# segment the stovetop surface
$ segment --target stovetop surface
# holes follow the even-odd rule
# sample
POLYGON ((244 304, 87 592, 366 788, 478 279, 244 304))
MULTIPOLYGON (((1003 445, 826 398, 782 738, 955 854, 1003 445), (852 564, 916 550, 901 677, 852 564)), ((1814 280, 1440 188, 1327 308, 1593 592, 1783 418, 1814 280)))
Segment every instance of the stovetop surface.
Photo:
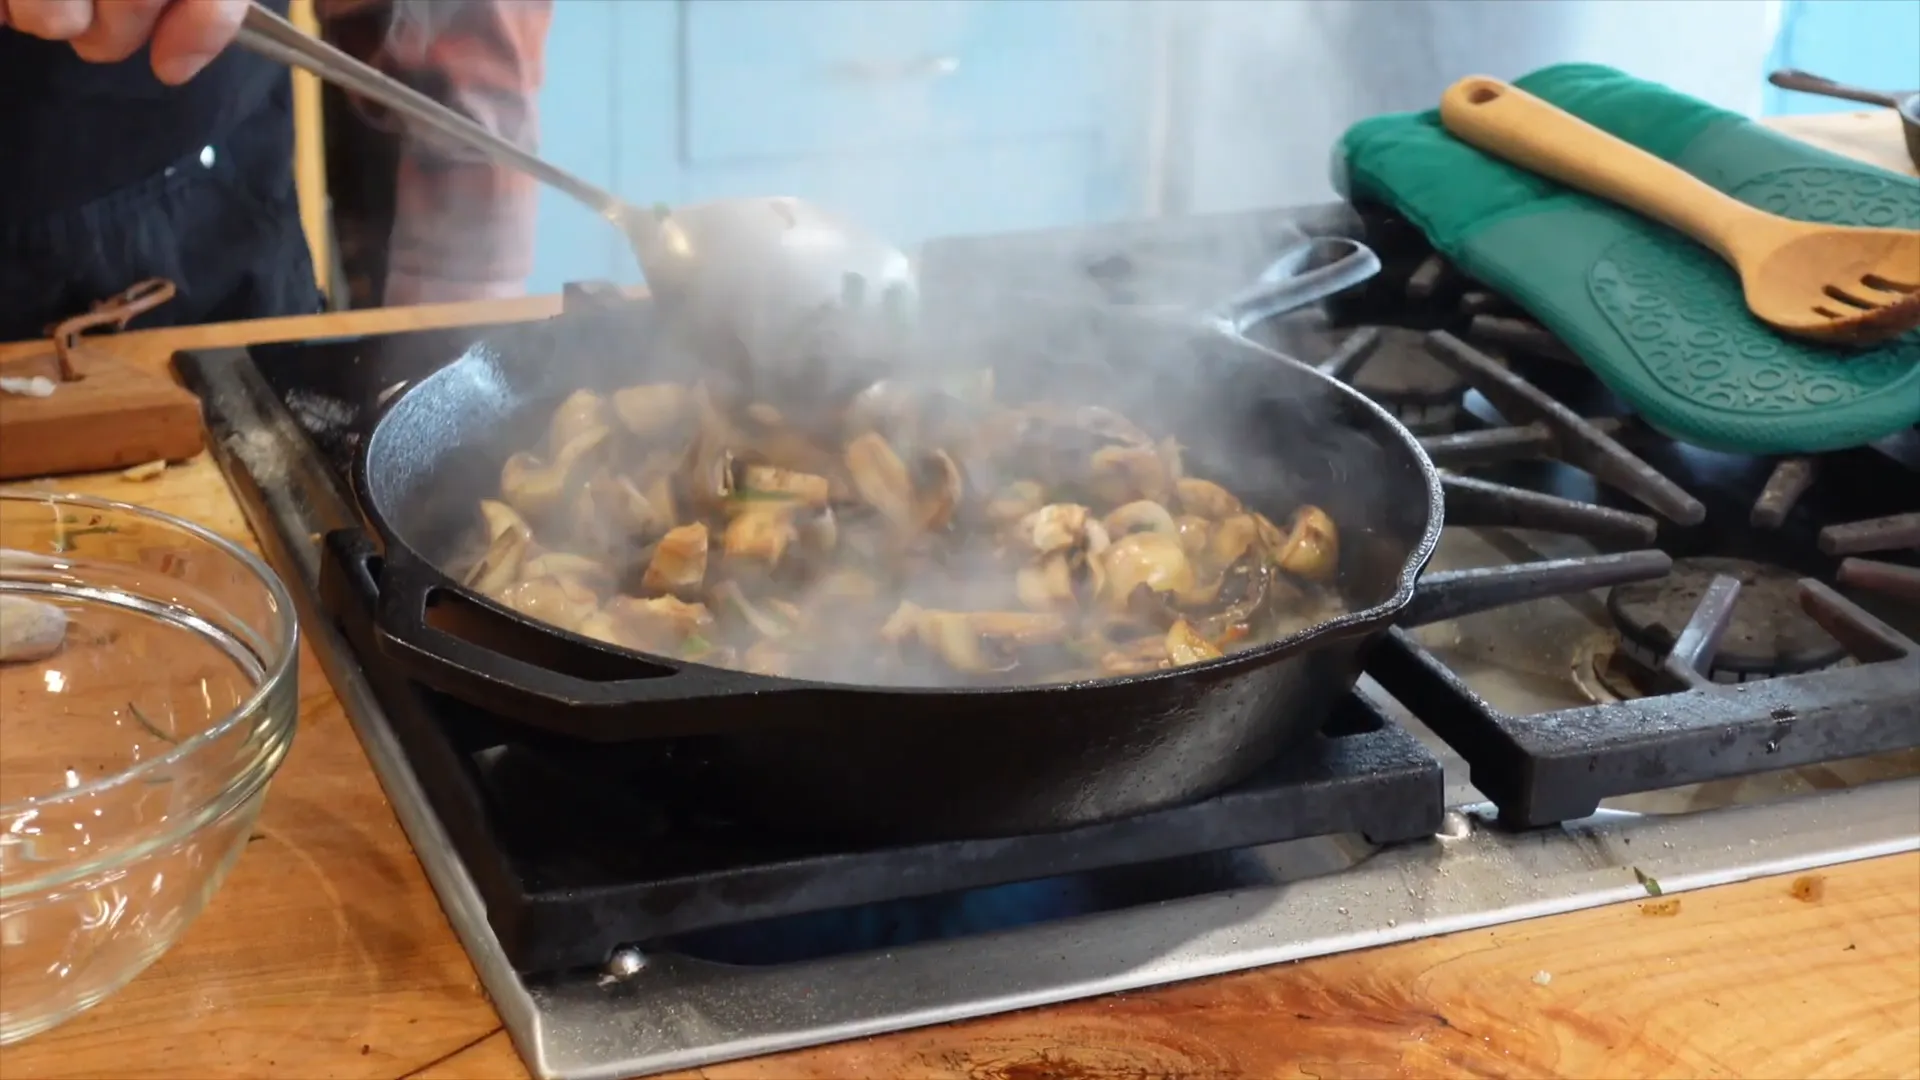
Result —
MULTIPOLYGON (((279 345, 182 358, 181 369, 205 399, 229 469, 278 483, 297 471, 345 510, 315 516, 330 533, 319 549, 293 536, 286 556, 304 565, 419 785, 424 808, 451 841, 505 958, 524 973, 595 967, 625 951, 767 968, 939 941, 988 940, 994 931, 1256 890, 1353 868, 1459 826, 1447 809, 1487 797, 1510 829, 1574 821, 1603 808, 1679 815, 1920 774, 1919 602, 1896 595, 1920 557, 1896 515, 1920 514, 1920 436, 1801 461, 1747 459, 1679 445, 1637 425, 1615 398, 1514 313, 1437 264, 1399 225, 1372 221, 1363 227, 1387 268, 1378 280, 1328 309, 1255 329, 1255 338, 1342 377, 1400 414, 1448 474, 1448 529, 1428 575, 1458 578, 1462 608, 1386 636, 1357 692, 1309 752, 1199 805, 1062 834, 879 850, 758 836, 709 811, 656 745, 616 759, 532 735, 402 679, 381 665, 368 618, 378 565, 352 511, 352 458, 386 401, 487 333, 485 328, 279 345), (1475 570, 1546 563, 1574 576, 1498 605, 1475 570), (1649 556, 1674 570, 1649 586, 1649 556), (1879 533, 1843 527, 1879 518, 1879 533)), ((1250 266, 1246 236, 1276 250, 1302 229, 1352 228, 1339 214, 1284 212, 1100 236, 996 238, 936 245, 925 254, 929 280, 1011 256, 1038 289, 1053 275, 1111 303, 1191 305, 1202 291, 1180 269, 1220 263, 1222 243, 1250 266)))

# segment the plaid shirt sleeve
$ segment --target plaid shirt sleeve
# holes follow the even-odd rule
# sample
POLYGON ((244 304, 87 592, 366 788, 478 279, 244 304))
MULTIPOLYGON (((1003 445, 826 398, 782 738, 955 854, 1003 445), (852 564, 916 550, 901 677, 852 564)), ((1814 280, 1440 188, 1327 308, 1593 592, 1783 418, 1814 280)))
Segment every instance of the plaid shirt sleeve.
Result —
MULTIPOLYGON (((402 130, 393 227, 389 242, 385 303, 404 304, 494 298, 519 294, 531 269, 537 193, 535 180, 431 139, 408 135, 402 130)), ((316 0, 316 14, 324 28, 334 21, 384 12, 389 15, 385 35, 340 35, 335 42, 351 53, 486 126, 490 131, 531 149, 538 140, 536 98, 543 76, 544 49, 554 0, 399 0, 316 0)), ((391 129, 395 120, 365 102, 356 103, 369 119, 391 129)))

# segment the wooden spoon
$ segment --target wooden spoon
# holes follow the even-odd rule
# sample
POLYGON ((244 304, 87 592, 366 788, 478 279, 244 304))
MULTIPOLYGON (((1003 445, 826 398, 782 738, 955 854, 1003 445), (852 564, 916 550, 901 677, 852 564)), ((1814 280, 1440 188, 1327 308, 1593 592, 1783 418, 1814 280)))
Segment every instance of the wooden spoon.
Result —
POLYGON ((1886 340, 1920 325, 1920 231, 1809 224, 1785 218, 1746 205, 1673 166, 1513 86, 1492 78, 1476 76, 1459 81, 1444 93, 1440 108, 1443 125, 1455 136, 1489 154, 1653 218, 1697 240, 1729 262, 1740 276, 1746 303, 1754 315, 1782 332, 1825 342, 1864 345, 1886 340))

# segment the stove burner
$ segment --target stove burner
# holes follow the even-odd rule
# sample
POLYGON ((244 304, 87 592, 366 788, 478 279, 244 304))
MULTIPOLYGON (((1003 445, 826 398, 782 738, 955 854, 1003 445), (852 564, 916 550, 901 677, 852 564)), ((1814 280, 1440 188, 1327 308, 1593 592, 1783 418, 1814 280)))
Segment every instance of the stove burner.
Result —
POLYGON ((1328 373, 1383 406, 1414 434, 1428 435, 1452 432, 1459 424, 1468 383, 1464 376, 1435 358, 1426 348, 1422 332, 1396 327, 1338 328, 1314 335, 1316 341, 1300 350, 1328 373))
MULTIPOLYGON (((1798 599, 1798 576, 1785 568, 1740 559, 1703 557, 1678 559, 1665 579, 1617 586, 1610 591, 1606 607, 1621 636, 1620 654, 1637 664, 1656 671, 1702 600, 1716 575, 1734 577, 1742 585, 1727 629, 1721 640, 1708 677, 1716 683, 1737 683, 1824 669, 1846 659, 1846 649, 1805 613, 1798 599)), ((1602 672, 1601 677, 1612 689, 1620 686, 1617 680, 1602 672)))

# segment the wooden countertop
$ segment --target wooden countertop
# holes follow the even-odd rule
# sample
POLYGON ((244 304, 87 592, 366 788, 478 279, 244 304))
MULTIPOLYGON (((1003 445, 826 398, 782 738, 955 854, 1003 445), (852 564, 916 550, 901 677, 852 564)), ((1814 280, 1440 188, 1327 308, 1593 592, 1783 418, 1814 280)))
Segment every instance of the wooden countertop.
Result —
MULTIPOLYGON (((1310 1077, 1438 1075, 1920 1077, 1920 855, 1903 855, 1465 933, 710 1068, 708 1077, 1310 1077)), ((302 653, 300 730, 244 857, 207 911, 173 950, 121 993, 69 1024, 0 1053, 0 1078, 410 1077, 468 1080, 527 1076, 454 936, 327 682, 310 654, 302 653)), ((553 297, 502 305, 426 307, 122 335, 113 344, 125 357, 161 367, 175 349, 533 317, 555 310, 553 297)), ((107 476, 62 479, 53 487, 157 506, 253 546, 254 540, 219 472, 204 456, 144 483, 107 476)), ((1881 113, 1785 120, 1779 126, 1807 140, 1910 173, 1894 115, 1881 113)))

